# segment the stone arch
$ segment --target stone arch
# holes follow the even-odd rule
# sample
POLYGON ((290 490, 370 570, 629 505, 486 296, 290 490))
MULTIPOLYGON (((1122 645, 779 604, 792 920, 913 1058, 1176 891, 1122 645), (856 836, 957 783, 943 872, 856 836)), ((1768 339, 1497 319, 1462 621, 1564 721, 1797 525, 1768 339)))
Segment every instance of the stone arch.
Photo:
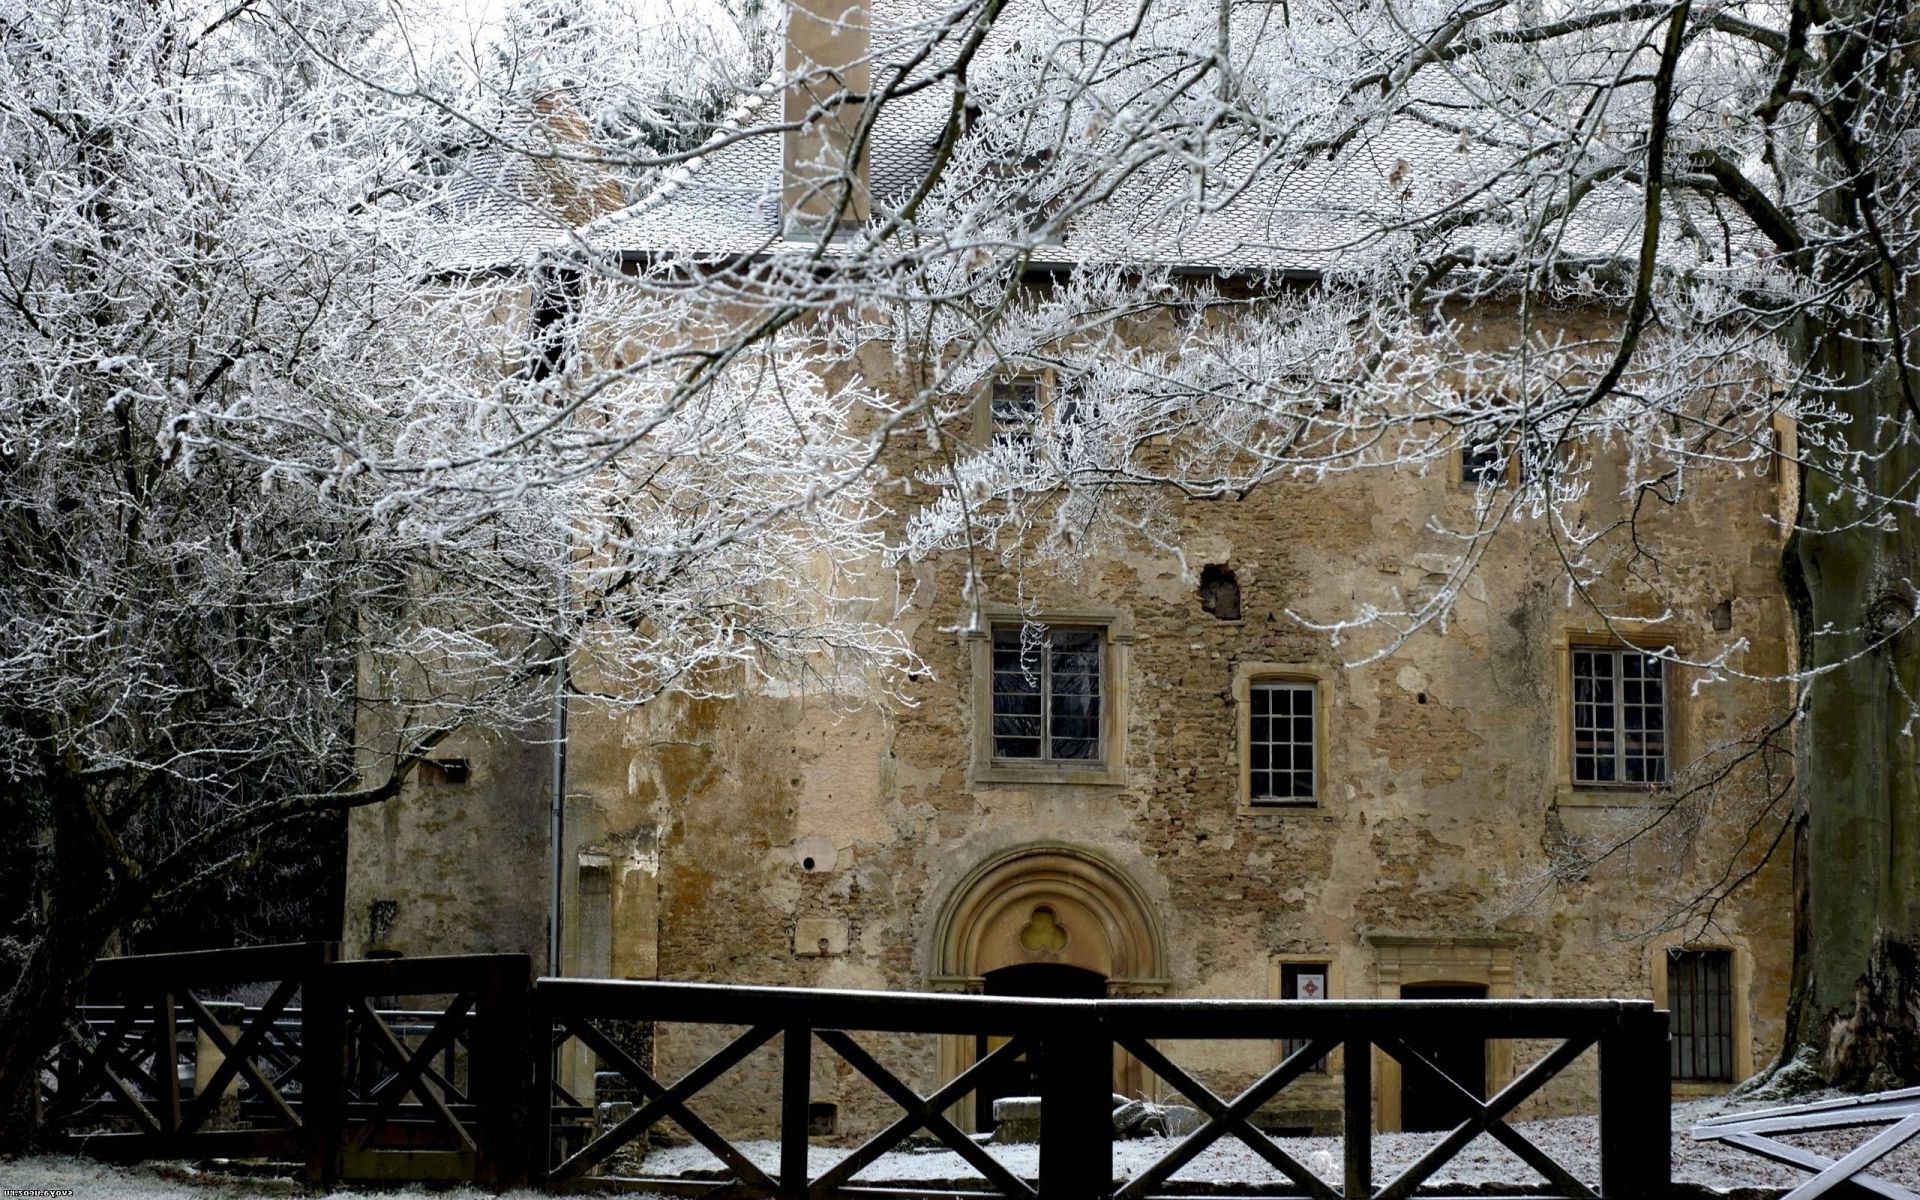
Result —
POLYGON ((1032 962, 1055 962, 1092 970, 1106 977, 1112 994, 1137 994, 1164 991, 1167 981, 1165 942, 1153 906, 1140 888, 1116 864, 1092 850, 1055 843, 1020 846, 1001 852, 978 865, 952 889, 935 922, 930 973, 935 985, 945 990, 976 990, 987 971, 1032 962))
MULTIPOLYGON (((1058 964, 1094 972, 1106 979, 1109 996, 1161 993, 1168 984, 1165 942, 1151 901, 1117 864, 1096 852, 1055 842, 1020 846, 992 855, 953 886, 934 923, 930 968, 933 986, 943 991, 981 991, 986 973, 1031 964, 1058 964)), ((981 1048, 974 1037, 943 1036, 940 1049, 941 1079, 951 1080, 974 1063, 981 1048)), ((1113 1086, 1117 1093, 1140 1095, 1144 1072, 1133 1056, 1115 1050, 1113 1086)), ((965 1128, 978 1128, 971 1094, 955 1105, 951 1115, 965 1128)))

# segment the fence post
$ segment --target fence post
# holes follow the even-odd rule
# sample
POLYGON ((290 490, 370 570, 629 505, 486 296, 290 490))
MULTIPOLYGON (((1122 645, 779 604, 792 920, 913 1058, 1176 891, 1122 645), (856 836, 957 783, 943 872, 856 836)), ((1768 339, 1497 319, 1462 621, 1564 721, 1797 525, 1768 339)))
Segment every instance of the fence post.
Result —
POLYGON ((791 1200, 807 1200, 809 1181, 808 1152, 808 1112, 810 1101, 810 1071, 812 1032, 808 1024, 797 1022, 785 1026, 783 1036, 783 1063, 779 1182, 781 1196, 791 1200))
POLYGON ((300 1021, 302 1117, 307 1146, 306 1178, 309 1183, 330 1186, 338 1181, 345 1112, 346 1010, 331 980, 332 944, 318 944, 302 968, 300 1021))
POLYGON ((1044 1027, 1039 1039, 1041 1107, 1038 1192, 1046 1200, 1094 1200, 1107 1196, 1112 1190, 1112 1042, 1094 1002, 1044 1027))
POLYGON ((525 1185, 529 1176, 529 1127, 535 1124, 536 1113, 532 1094, 535 1074, 533 1062, 537 1049, 530 1002, 533 979, 532 960, 523 954, 488 962, 477 996, 474 1035, 468 1049, 469 1072, 478 1118, 476 1182, 498 1189, 525 1185))
POLYGON ((554 1020, 546 995, 537 979, 533 984, 529 1016, 529 1050, 532 1056, 531 1100, 534 1106, 528 1126, 527 1148, 530 1184, 544 1184, 553 1166, 554 1125, 553 1121, 556 1050, 553 1035, 554 1020))
POLYGON ((1372 1196, 1372 1043, 1367 1037, 1352 1037, 1343 1042, 1343 1073, 1342 1124, 1344 1159, 1344 1195, 1352 1200, 1372 1196))
POLYGON ((1599 1041, 1599 1073, 1600 1191, 1605 1200, 1634 1200, 1667 1195, 1671 1188, 1671 1093, 1667 1046, 1668 1012, 1641 1005, 1622 1009, 1599 1041))

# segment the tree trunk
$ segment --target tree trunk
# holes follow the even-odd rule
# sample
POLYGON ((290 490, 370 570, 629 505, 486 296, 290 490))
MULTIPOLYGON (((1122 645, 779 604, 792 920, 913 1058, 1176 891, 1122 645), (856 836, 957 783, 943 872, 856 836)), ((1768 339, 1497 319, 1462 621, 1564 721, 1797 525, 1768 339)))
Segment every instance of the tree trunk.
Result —
POLYGON ((36 874, 42 890, 36 899, 33 944, 20 972, 0 999, 0 1124, 0 1152, 19 1152, 35 1148, 41 1136, 37 1115, 40 1064, 60 1040, 62 1026, 82 998, 91 968, 118 926, 124 889, 108 867, 109 859, 75 786, 64 794, 57 789, 48 806, 49 836, 40 852, 45 868, 36 874))
POLYGON ((1912 583, 1920 561, 1920 524, 1910 509, 1891 508, 1893 528, 1870 528, 1855 521, 1882 514, 1863 510, 1842 487, 1861 472, 1872 496, 1898 499, 1920 458, 1910 443, 1886 454, 1887 421, 1903 421, 1904 405, 1890 363, 1870 355, 1852 337, 1830 337, 1818 355, 1831 378, 1845 382, 1837 401, 1851 416, 1847 449, 1869 456, 1851 461, 1835 450, 1810 452, 1802 477, 1801 530, 1788 546, 1787 579, 1797 610, 1801 669, 1809 673, 1797 742, 1796 771, 1800 808, 1795 980, 1785 1054, 1807 1060, 1828 1083, 1859 1089, 1920 1083, 1920 776, 1912 703, 1920 697, 1920 634, 1902 628, 1914 618, 1912 583))

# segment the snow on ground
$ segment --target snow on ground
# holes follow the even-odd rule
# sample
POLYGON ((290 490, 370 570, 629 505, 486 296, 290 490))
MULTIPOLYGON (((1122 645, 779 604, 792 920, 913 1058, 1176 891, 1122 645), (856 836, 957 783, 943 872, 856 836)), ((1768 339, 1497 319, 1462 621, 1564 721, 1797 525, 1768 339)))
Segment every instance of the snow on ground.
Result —
MULTIPOLYGON (((1786 1188, 1806 1180, 1809 1175, 1716 1142, 1694 1142, 1688 1132, 1697 1121, 1728 1111, 1772 1107, 1778 1102, 1739 1102, 1718 1098, 1675 1105, 1673 1112, 1673 1181, 1725 1190, 1742 1187, 1786 1188)), ((1598 1121, 1588 1116, 1516 1124, 1516 1130, 1588 1185, 1598 1187, 1598 1121)), ((1541 1183, 1539 1175, 1490 1136, 1481 1135, 1436 1172, 1423 1186, 1541 1183)), ((1286 1184, 1286 1177, 1243 1144, 1229 1137, 1217 1142, 1173 1177, 1176 1182, 1223 1184, 1286 1184)), ((941 1147, 886 1154, 857 1177, 860 1182, 924 1182, 978 1178, 960 1156, 941 1147)), ((1373 1144, 1375 1185, 1382 1186, 1442 1137, 1434 1134, 1376 1134, 1373 1144)), ((699 1146, 685 1146, 656 1151, 645 1160, 639 1173, 651 1177, 715 1173, 708 1177, 727 1177, 720 1162, 699 1146)), ((1341 1183, 1343 1145, 1338 1137, 1278 1138, 1281 1148, 1330 1184, 1341 1183)), ((1115 1174, 1123 1179, 1135 1176, 1178 1144, 1175 1138, 1148 1138, 1114 1143, 1115 1174)), ((1917 1140, 1879 1162, 1875 1174, 1908 1187, 1920 1187, 1920 1144, 1917 1140)), ((1883 1127, 1782 1139, 1836 1159, 1883 1127)), ((1038 1169, 1037 1146, 1013 1144, 985 1148, 1014 1174, 1033 1179, 1038 1169)), ((751 1160, 772 1173, 778 1165, 778 1142, 755 1141, 738 1144, 751 1160)), ((818 1176, 846 1153, 846 1149, 815 1146, 809 1150, 809 1173, 818 1176)))
MULTIPOLYGON (((159 1163, 124 1169, 65 1156, 0 1161, 0 1195, 65 1194, 109 1200, 249 1200, 254 1197, 308 1200, 314 1195, 287 1178, 159 1163)), ((1718 1098, 1677 1104, 1672 1112, 1674 1181, 1722 1190, 1751 1187, 1787 1188, 1807 1179, 1807 1174, 1716 1143, 1695 1142, 1687 1133, 1695 1122, 1727 1111, 1771 1107, 1775 1102, 1718 1098)), ((1597 1183, 1597 1126, 1590 1116, 1518 1124, 1515 1129, 1588 1184, 1597 1183)), ((1431 1178, 1428 1185, 1533 1184, 1538 1177, 1495 1140, 1482 1135, 1431 1178)), ((1236 1140, 1220 1141, 1174 1177, 1177 1181, 1256 1185, 1284 1182, 1284 1177, 1236 1140)), ((943 1149, 891 1152, 861 1174, 860 1181, 913 1183, 978 1178, 959 1156, 943 1149)), ((642 1166, 645 1175, 724 1177, 720 1163, 700 1147, 676 1147, 653 1152, 642 1166)), ((1374 1137, 1375 1185, 1381 1185, 1438 1139, 1439 1134, 1383 1134, 1374 1137)), ((1339 1182, 1342 1145, 1337 1137, 1281 1139, 1283 1148, 1325 1180, 1339 1182)), ((1175 1145, 1174 1140, 1152 1137, 1114 1144, 1116 1175, 1130 1178, 1175 1145)), ((1911 1142, 1874 1168, 1881 1179, 1920 1189, 1920 1142, 1911 1142)), ((335 1191, 334 1200, 368 1197, 383 1200, 481 1200, 489 1194, 461 1188, 426 1191, 335 1191)), ((1788 1139, 1836 1159, 1878 1130, 1859 1129, 1788 1139)), ((999 1145, 986 1148, 1014 1173, 1032 1179, 1038 1168, 1037 1148, 1031 1145, 999 1145)), ((777 1142, 741 1142, 744 1153, 771 1172, 778 1164, 777 1142)), ((811 1147, 810 1171, 817 1176, 848 1152, 845 1148, 811 1147)), ((511 1193, 524 1199, 539 1193, 511 1193)))

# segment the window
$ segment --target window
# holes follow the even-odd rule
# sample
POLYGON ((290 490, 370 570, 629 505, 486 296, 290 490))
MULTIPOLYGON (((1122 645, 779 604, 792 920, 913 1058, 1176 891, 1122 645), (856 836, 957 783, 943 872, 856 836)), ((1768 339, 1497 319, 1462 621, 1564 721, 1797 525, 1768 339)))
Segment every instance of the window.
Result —
MULTIPOLYGON (((1327 998, 1329 991, 1329 964, 1324 962, 1286 962, 1281 964, 1281 998, 1287 1000, 1322 1000, 1327 998)), ((1282 1037, 1280 1051, 1283 1059, 1305 1048, 1311 1039, 1282 1037)), ((1325 1073, 1329 1070, 1329 1059, 1325 1055, 1308 1070, 1325 1073)))
POLYGON ((1317 798, 1317 741, 1316 684, 1311 681, 1285 680, 1255 680, 1249 684, 1248 797, 1251 804, 1313 804, 1317 798))
POLYGON ((1667 952, 1667 1005, 1671 1013, 1670 1074, 1674 1081, 1730 1082, 1734 1080, 1735 1064, 1732 952, 1724 949, 1691 950, 1675 949, 1667 952))
POLYGON ((992 723, 993 757, 996 761, 1077 762, 1099 761, 1103 757, 1102 718, 1103 714, 1105 639, 1103 629, 1082 627, 1050 627, 1024 624, 992 627, 992 723))
POLYGON ((1460 452, 1460 465, 1459 482, 1464 485, 1475 486, 1500 483, 1504 470, 1504 448, 1498 441, 1480 443, 1472 442, 1463 443, 1460 452))
POLYGON ((1575 786, 1646 786, 1665 782, 1668 777, 1668 730, 1664 662, 1657 657, 1631 649, 1611 649, 1574 646, 1571 651, 1572 779, 1575 786))
POLYGON ((993 442, 1017 445, 1030 445, 1041 410, 1043 380, 1034 374, 996 378, 992 383, 990 397, 991 438, 993 442))

